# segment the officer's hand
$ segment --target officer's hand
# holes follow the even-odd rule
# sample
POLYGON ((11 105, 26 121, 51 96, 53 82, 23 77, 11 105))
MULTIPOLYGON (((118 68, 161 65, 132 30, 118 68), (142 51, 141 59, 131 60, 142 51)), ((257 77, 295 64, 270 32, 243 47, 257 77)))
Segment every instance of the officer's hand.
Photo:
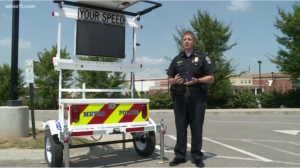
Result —
POLYGON ((179 74, 178 73, 175 77, 175 81, 178 85, 179 84, 183 83, 183 80, 179 74))
POLYGON ((188 81, 186 78, 186 82, 183 84, 188 85, 192 85, 197 83, 199 81, 197 79, 193 77, 191 80, 192 81, 188 81))

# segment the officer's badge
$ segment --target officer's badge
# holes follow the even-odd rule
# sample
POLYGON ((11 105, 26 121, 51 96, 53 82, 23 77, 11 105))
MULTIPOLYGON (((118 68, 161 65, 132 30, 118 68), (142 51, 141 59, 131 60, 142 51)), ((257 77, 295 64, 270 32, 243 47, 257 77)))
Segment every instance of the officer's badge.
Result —
POLYGON ((209 57, 207 56, 206 55, 206 59, 209 65, 210 63, 211 65, 211 61, 209 57))
POLYGON ((199 58, 197 57, 195 57, 194 62, 198 62, 199 60, 199 58))

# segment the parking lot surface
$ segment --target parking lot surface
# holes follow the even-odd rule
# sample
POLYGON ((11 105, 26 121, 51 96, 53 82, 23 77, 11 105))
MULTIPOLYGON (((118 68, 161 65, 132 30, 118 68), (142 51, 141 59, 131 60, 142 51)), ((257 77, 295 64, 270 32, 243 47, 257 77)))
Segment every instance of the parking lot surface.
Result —
MULTIPOLYGON (((203 140, 204 162, 207 167, 300 167, 300 132, 300 115, 211 115, 207 114, 205 118, 203 140)), ((98 155, 82 155, 71 158, 70 166, 75 167, 165 167, 169 167, 168 162, 160 164, 160 137, 158 133, 156 138, 157 146, 155 152, 149 157, 145 158, 138 156, 131 144, 126 146, 126 152, 119 149, 111 151, 110 153, 98 155)), ((174 121, 174 117, 171 113, 167 115, 152 115, 152 119, 158 124, 161 118, 167 126, 167 132, 164 137, 165 159, 169 161, 174 158, 174 154, 173 150, 176 142, 176 134, 174 121)), ((0 167, 47 167, 42 158, 29 160, 1 161, 0 167)), ((186 158, 187 162, 176 167, 195 167, 190 156, 191 138, 190 130, 188 130, 188 154, 186 158)), ((102 150, 101 146, 92 149, 95 150, 102 150)))

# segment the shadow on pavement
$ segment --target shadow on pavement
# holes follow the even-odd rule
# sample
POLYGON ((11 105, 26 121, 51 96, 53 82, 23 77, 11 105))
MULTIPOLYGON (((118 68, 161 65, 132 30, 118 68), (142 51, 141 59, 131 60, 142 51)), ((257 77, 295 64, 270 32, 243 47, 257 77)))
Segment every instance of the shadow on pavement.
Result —
POLYGON ((134 164, 140 164, 144 166, 143 162, 153 161, 158 162, 160 161, 160 155, 155 152, 151 155, 148 157, 143 157, 139 156, 133 148, 126 149, 125 151, 119 150, 107 154, 103 154, 97 155, 94 150, 104 150, 100 148, 98 149, 94 147, 90 152, 84 155, 82 155, 74 157, 70 157, 70 167, 103 167, 111 167, 122 166, 126 166, 134 164))
MULTIPOLYGON (((209 152, 205 152, 203 153, 204 157, 203 160, 205 160, 216 156, 218 155, 209 152)), ((173 147, 166 145, 165 144, 164 149, 168 152, 166 153, 170 153, 174 154, 174 147, 173 147)), ((191 156, 191 154, 189 150, 187 150, 187 153, 186 160, 194 161, 193 160, 191 156)), ((175 155, 174 156, 175 158, 175 155)))
MULTIPOLYGON (((80 148, 72 149, 72 153, 70 150, 70 161, 69 166, 72 167, 118 167, 122 166, 145 167, 161 167, 153 165, 160 165, 156 163, 161 162, 160 151, 156 149, 153 154, 147 157, 142 157, 138 155, 134 148, 126 148, 124 152, 122 149, 115 149, 108 145, 102 145, 98 146, 89 147, 84 150, 85 152, 81 151, 80 148)), ((174 148, 166 145, 165 148, 166 152, 164 152, 164 160, 171 161, 175 157, 174 152, 174 148)), ((218 155, 208 152, 204 152, 204 156, 203 160, 205 160, 216 156, 218 155)), ((190 151, 187 151, 186 162, 193 163, 193 160, 191 156, 190 151)), ((168 163, 164 164, 161 166, 168 166, 168 163)))

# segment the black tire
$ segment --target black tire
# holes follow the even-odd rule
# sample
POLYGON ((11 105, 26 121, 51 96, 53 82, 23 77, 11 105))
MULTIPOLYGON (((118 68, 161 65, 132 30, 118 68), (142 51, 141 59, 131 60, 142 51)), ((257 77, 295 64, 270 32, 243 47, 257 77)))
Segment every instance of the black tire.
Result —
POLYGON ((47 163, 49 168, 50 167, 61 167, 63 162, 63 146, 59 140, 57 135, 51 135, 50 129, 46 129, 45 132, 45 139, 44 144, 45 142, 44 149, 45 160, 47 163), (49 146, 49 144, 51 148, 49 154, 47 150, 47 149, 49 146))
POLYGON ((153 153, 155 149, 156 143, 156 139, 154 131, 150 131, 146 137, 145 138, 140 137, 141 133, 135 133, 134 137, 133 135, 134 142, 133 140, 134 147, 136 151, 139 155, 143 157, 147 157, 153 153))

